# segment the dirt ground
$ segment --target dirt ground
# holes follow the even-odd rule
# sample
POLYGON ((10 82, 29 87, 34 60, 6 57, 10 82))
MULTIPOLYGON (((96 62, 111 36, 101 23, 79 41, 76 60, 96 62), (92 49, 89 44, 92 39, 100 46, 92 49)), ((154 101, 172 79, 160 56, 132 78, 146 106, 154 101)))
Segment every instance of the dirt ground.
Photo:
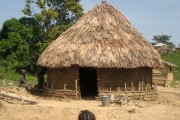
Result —
POLYGON ((180 88, 170 88, 158 87, 159 91, 159 96, 157 101, 146 102, 142 101, 133 101, 133 103, 129 105, 125 105, 121 106, 112 104, 110 107, 102 107, 101 105, 101 101, 89 100, 72 100, 60 101, 52 99, 42 98, 43 97, 29 95, 23 88, 19 88, 12 87, 8 88, 0 88, 0 90, 4 90, 31 98, 37 101, 38 103, 34 105, 24 105, 20 102, 9 103, 4 101, 0 100, 1 105, 0 106, 0 120, 77 120, 79 112, 86 109, 92 111, 95 115, 97 120, 180 120, 180 88), (128 112, 128 111, 134 109, 133 113, 128 112))

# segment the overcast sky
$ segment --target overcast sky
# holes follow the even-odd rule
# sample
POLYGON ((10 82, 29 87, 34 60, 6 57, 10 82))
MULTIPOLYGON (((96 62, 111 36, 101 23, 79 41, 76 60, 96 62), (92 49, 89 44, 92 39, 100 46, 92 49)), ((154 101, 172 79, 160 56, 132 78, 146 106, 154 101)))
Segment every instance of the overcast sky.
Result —
MULTIPOLYGON (((121 11, 133 25, 148 41, 153 41, 151 40, 153 36, 153 35, 162 34, 160 33, 166 34, 172 36, 172 42, 176 44, 176 45, 180 44, 180 0, 106 0, 109 4, 113 5, 113 6, 121 11)), ((0 0, 0 28, 1 28, 4 21, 11 18, 16 17, 14 18, 19 18, 23 16, 23 14, 20 9, 23 9, 25 3, 24 0, 0 0)), ((102 0, 81 0, 81 3, 83 7, 85 13, 89 10, 96 6, 97 4, 101 3, 102 0)))

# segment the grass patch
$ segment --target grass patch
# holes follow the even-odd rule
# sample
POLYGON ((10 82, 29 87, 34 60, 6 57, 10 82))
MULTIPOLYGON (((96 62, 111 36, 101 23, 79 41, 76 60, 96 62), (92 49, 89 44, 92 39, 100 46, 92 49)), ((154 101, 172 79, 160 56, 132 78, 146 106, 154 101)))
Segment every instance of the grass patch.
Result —
POLYGON ((180 81, 180 53, 176 51, 174 51, 172 52, 163 54, 162 56, 161 54, 161 58, 166 61, 170 62, 176 65, 177 67, 176 66, 173 70, 174 80, 176 80, 180 81))
MULTIPOLYGON (((8 72, 5 68, 1 67, 0 68, 0 86, 15 86, 13 85, 18 86, 20 77, 21 77, 21 75, 13 70, 8 70, 8 72)), ((30 74, 26 74, 26 78, 27 82, 34 85, 35 84, 37 84, 37 77, 30 74)))
POLYGON ((170 83, 171 88, 172 87, 175 87, 177 84, 174 80, 170 83))

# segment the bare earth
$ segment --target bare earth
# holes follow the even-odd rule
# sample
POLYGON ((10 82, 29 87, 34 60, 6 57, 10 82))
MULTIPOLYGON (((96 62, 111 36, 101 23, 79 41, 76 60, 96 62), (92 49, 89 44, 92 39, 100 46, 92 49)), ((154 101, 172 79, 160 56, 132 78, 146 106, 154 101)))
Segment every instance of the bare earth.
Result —
MULTIPOLYGON (((75 100, 67 101, 61 101, 33 96, 30 95, 26 93, 26 91, 22 88, 23 89, 15 88, 8 88, 8 90, 8 91, 13 92, 17 94, 22 94, 23 96, 30 97, 38 102, 38 104, 34 105, 22 105, 22 104, 17 102, 17 101, 13 104, 8 103, 0 100, 1 104, 3 104, 3 108, 0 108, 0 120, 77 120, 78 115, 81 110, 85 110, 86 109, 92 111, 95 115, 97 120, 180 120, 180 88, 167 88, 159 87, 159 96, 157 101, 150 102, 138 101, 133 101, 133 103, 129 105, 117 106, 119 105, 113 105, 113 104, 109 107, 102 107, 101 105, 101 101, 84 100, 80 100, 76 101, 75 100), (135 109, 135 113, 131 113, 127 111, 134 109, 135 109)), ((3 88, 3 89, 7 89, 7 88, 3 88)))

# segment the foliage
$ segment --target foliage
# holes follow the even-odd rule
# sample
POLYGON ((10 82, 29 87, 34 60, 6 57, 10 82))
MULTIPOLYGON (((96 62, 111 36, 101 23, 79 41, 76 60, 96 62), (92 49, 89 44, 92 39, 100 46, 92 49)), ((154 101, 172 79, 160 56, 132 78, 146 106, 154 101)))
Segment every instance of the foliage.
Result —
POLYGON ((5 61, 6 67, 12 68, 16 68, 20 66, 23 67, 29 64, 29 63, 27 60, 29 52, 29 47, 27 43, 26 44, 26 39, 28 39, 32 37, 32 35, 29 30, 25 26, 21 25, 17 19, 13 18, 10 20, 8 20, 4 22, 2 29, 0 33, 0 58, 4 60, 5 61))
POLYGON ((55 39, 66 30, 79 18, 83 15, 83 10, 81 5, 80 4, 80 0, 36 0, 30 1, 32 0, 26 0, 26 4, 24 9, 21 11, 26 15, 30 17, 26 18, 24 17, 19 20, 21 24, 26 25, 24 26, 28 27, 32 34, 32 38, 26 39, 26 41, 31 49, 29 49, 29 57, 28 61, 30 61, 30 67, 32 71, 35 71, 36 67, 36 63, 39 56, 44 50, 51 42, 51 41, 55 39), (33 6, 34 6, 40 10, 36 13, 33 13, 33 6))
MULTIPOLYGON (((25 8, 21 11, 29 17, 23 17, 18 20, 18 19, 13 18, 4 22, 2 29, 0 31, 0 67, 3 67, 7 71, 18 71, 23 68, 25 68, 32 73, 37 73, 37 68, 36 63, 39 56, 44 49, 48 46, 51 41, 55 39, 72 25, 79 17, 83 15, 83 10, 80 4, 80 0, 26 0, 25 8), (34 4, 39 10, 37 13, 31 12, 34 4)), ((7 74, 5 72, 5 79, 7 74)), ((14 75, 12 79, 16 78, 14 75)), ((14 74, 16 73, 11 73, 14 74)))
POLYGON ((171 48, 175 48, 175 45, 171 42, 170 41, 172 36, 167 36, 169 35, 160 34, 162 35, 154 35, 152 40, 153 40, 157 43, 163 43, 170 46, 171 48))
POLYGON ((43 40, 43 42, 39 42, 39 44, 38 44, 40 49, 39 50, 40 53, 42 53, 52 41, 53 40, 54 40, 61 34, 70 27, 71 27, 72 24, 67 24, 69 25, 57 25, 53 27, 46 31, 42 38, 43 40))
MULTIPOLYGON (((18 86, 20 77, 20 74, 14 70, 8 70, 4 67, 1 67, 0 65, 0 74, 3 74, 3 77, 0 81, 0 86, 9 86, 13 85, 18 86)), ((36 76, 32 76, 31 74, 27 74, 26 77, 26 78, 28 82, 28 83, 33 84, 37 84, 37 80, 36 76)))
POLYGON ((172 52, 163 54, 161 57, 162 57, 162 59, 172 63, 176 65, 176 66, 173 71, 174 79, 176 80, 180 80, 180 53, 176 51, 174 51, 172 52))
POLYGON ((81 5, 80 4, 80 0, 33 0, 35 1, 26 0, 26 5, 24 9, 21 11, 26 15, 31 16, 35 16, 35 17, 43 27, 45 31, 46 31, 55 26, 60 25, 67 25, 71 24, 71 23, 76 21, 77 19, 83 15, 83 10, 81 5), (33 5, 37 6, 40 10, 40 12, 33 15, 31 14, 32 12, 31 6, 33 6, 33 5))
POLYGON ((39 43, 42 43, 42 36, 43 34, 41 26, 35 19, 36 18, 28 17, 23 17, 18 20, 14 18, 6 21, 4 22, 3 27, 0 33, 0 60, 4 67, 7 67, 7 69, 14 69, 18 70, 24 68, 25 68, 32 72, 36 72, 36 62, 40 53, 41 47, 40 49, 39 43))
POLYGON ((29 55, 27 60, 30 62, 29 68, 30 66, 30 70, 35 72, 36 66, 36 62, 38 58, 39 54, 40 56, 41 51, 40 51, 41 49, 39 45, 39 43, 42 43, 43 41, 42 37, 43 35, 42 27, 41 26, 37 20, 35 18, 31 17, 23 17, 19 19, 19 22, 28 28, 30 32, 33 35, 31 36, 33 37, 26 39, 26 43, 27 43, 30 49, 29 50, 29 55))

